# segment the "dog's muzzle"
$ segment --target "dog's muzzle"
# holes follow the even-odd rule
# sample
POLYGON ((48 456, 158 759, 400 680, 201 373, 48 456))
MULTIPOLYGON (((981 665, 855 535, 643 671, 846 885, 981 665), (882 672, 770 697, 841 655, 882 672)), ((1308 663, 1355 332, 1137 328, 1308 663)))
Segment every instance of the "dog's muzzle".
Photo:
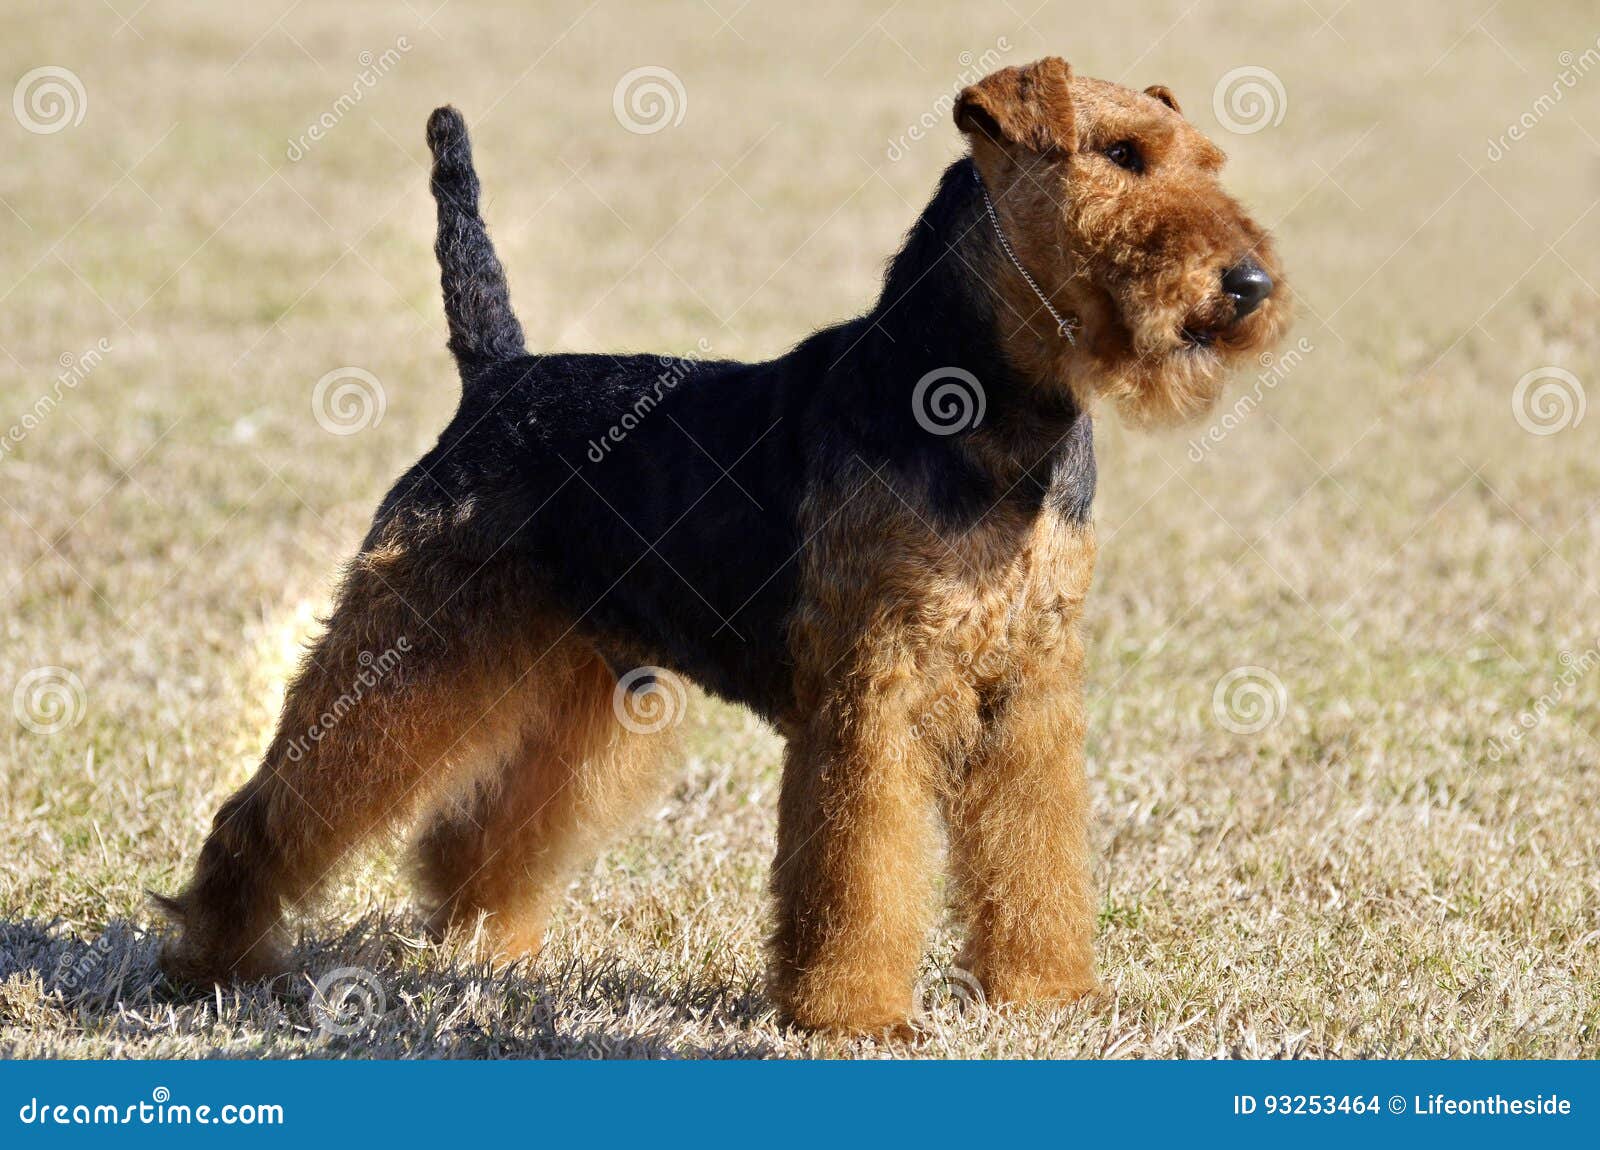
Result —
POLYGON ((1247 257, 1223 273, 1222 280, 1223 291, 1234 301, 1236 322, 1245 318, 1257 309, 1271 294, 1274 286, 1273 281, 1266 271, 1253 259, 1247 257))

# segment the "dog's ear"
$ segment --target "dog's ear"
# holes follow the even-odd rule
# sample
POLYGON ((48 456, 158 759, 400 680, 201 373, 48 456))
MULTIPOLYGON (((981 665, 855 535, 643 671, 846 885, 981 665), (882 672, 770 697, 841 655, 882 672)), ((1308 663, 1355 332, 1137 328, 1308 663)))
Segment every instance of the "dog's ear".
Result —
POLYGON ((1160 101, 1176 113, 1182 116, 1182 110, 1175 96, 1170 89, 1163 85, 1152 85, 1143 90, 1146 94, 1160 101))
POLYGON ((1040 153, 1075 151, 1076 141, 1073 110, 1070 95, 1070 66, 1058 57, 1048 57, 1027 66, 1003 68, 961 91, 955 103, 954 116, 957 127, 975 141, 982 139, 1001 147, 1012 147, 1040 153))

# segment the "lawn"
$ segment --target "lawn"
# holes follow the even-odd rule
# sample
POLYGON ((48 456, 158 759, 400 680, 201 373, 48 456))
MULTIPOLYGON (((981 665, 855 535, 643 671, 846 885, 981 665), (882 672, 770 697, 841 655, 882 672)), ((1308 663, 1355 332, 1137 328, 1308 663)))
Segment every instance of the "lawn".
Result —
POLYGON ((0 1052, 27 1057, 354 1056, 1596 1056, 1600 1044, 1600 414, 1584 414, 1600 351, 1600 50, 1592 5, 1417 4, 1147 0, 1126 4, 736 4, 736 0, 356 3, 70 0, 7 12, 0 79, 14 87, 0 181, 0 700, 0 1052), (827 1039, 777 1025, 761 986, 781 742, 748 712, 691 695, 672 781, 645 819, 573 883, 540 960, 494 967, 467 942, 427 945, 397 843, 345 872, 297 930, 296 976, 197 998, 169 987, 155 967, 158 922, 146 894, 180 886, 219 802, 254 770, 294 661, 387 484, 434 441, 458 397, 438 295, 423 123, 435 104, 456 103, 472 124, 489 220, 531 348, 768 356, 871 303, 886 259, 961 146, 946 109, 965 77, 1052 53, 1089 76, 1172 87, 1191 119, 1229 151, 1228 184, 1274 232, 1297 291, 1298 320, 1286 346, 1197 425, 1154 435, 1098 419, 1100 560, 1087 616, 1089 732, 1104 995, 1064 1009, 1006 1012, 964 1001, 950 924, 929 939, 923 1035, 913 1042, 827 1039), (313 986, 356 968, 377 1020, 351 1031, 312 1010, 313 986))

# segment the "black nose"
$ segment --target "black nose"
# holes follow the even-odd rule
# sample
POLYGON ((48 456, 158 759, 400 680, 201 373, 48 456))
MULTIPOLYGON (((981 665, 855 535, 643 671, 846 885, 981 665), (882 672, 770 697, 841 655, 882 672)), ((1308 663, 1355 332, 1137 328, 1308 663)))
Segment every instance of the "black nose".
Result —
POLYGON ((1221 278, 1224 292, 1233 298, 1235 305, 1235 319, 1242 319, 1254 311, 1271 294, 1274 285, 1272 279, 1258 263, 1247 257, 1235 266, 1226 270, 1221 278))

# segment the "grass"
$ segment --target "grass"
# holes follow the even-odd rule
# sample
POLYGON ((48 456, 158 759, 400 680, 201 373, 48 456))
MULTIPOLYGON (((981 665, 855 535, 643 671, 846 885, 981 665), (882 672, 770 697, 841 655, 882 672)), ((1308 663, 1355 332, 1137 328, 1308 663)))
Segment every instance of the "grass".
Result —
MULTIPOLYGON (((46 135, 0 120, 10 162, 0 168, 0 425, 34 411, 70 355, 82 376, 0 459, 0 694, 60 686, 59 702, 0 732, 0 1049, 14 1056, 1564 1056, 1600 1054, 1600 742, 1600 464, 1594 418, 1536 436, 1513 411, 1519 378, 1561 366, 1591 390, 1600 337, 1600 213, 1594 212, 1600 79, 1586 71, 1545 106, 1563 62, 1594 45, 1593 15, 1577 2, 1542 5, 1538 19, 1502 7, 1465 29, 1454 5, 1308 4, 1134 3, 1086 17, 1065 8, 819 4, 788 12, 702 4, 447 4, 423 27, 424 6, 156 3, 124 24, 96 3, 42 6, 8 16, 0 79, 59 64, 83 84, 84 121, 46 135), (300 978, 191 1000, 157 975, 146 890, 178 886, 219 801, 254 768, 292 660, 385 485, 433 439, 456 400, 437 297, 421 125, 435 103, 456 102, 472 121, 494 230, 532 346, 778 354, 812 327, 865 307, 887 256, 958 146, 938 101, 986 51, 1003 64, 1058 51, 1089 75, 1172 86, 1192 119, 1231 151, 1230 183, 1278 233, 1301 301, 1302 355, 1194 429, 1152 437, 1100 420, 1099 570, 1089 613, 1089 710, 1106 997, 1058 1012, 936 1008, 917 1043, 841 1042, 778 1028, 760 991, 765 869, 772 850, 779 742, 746 713, 695 697, 675 785, 640 826, 578 878, 539 963, 492 971, 463 949, 427 948, 391 851, 364 862, 301 927, 300 978), (643 64, 670 67, 686 93, 682 123, 634 135, 612 113, 617 79, 643 64), (316 380, 351 365, 379 378, 383 419, 353 435, 328 435, 310 409, 316 380), (1267 67, 1282 83, 1281 122, 1241 135, 1218 125, 1212 89, 1238 66, 1267 67), (347 1035, 311 1011, 312 982, 338 967, 365 967, 383 990, 381 1018, 347 1035), (1240 667, 1262 688, 1263 716, 1215 707, 1217 684, 1240 667), (388 49, 391 63, 356 104, 337 102, 388 49), (931 110, 933 128, 890 160, 888 145, 931 110), (285 153, 326 112, 335 123, 295 161, 285 153), (1526 113, 1525 139, 1489 147, 1526 113)), ((944 979, 957 942, 947 928, 929 940, 928 975, 944 979)))

